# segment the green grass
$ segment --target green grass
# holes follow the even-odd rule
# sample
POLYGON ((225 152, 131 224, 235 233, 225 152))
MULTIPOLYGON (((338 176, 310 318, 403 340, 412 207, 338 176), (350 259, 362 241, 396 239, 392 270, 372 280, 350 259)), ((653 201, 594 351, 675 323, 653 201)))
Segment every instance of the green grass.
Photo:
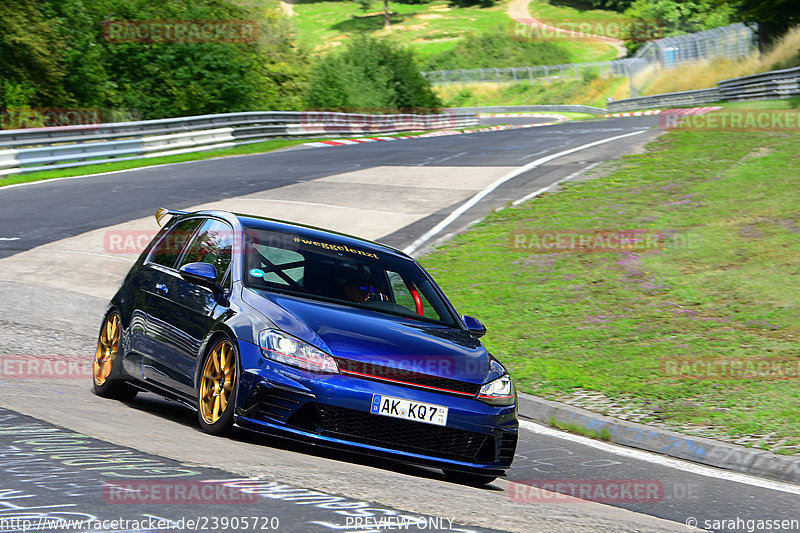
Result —
MULTIPOLYGON (((365 34, 392 40, 413 49, 423 63, 436 55, 453 50, 466 35, 495 32, 500 29, 505 33, 511 33, 511 20, 506 13, 508 2, 503 1, 490 8, 452 6, 439 0, 428 4, 412 4, 390 3, 392 26, 388 31, 383 29, 382 3, 374 2, 372 11, 364 13, 356 2, 321 1, 317 2, 302 2, 294 6, 295 16, 290 19, 295 28, 298 41, 302 46, 316 53, 325 53, 345 43, 352 35, 365 34)), ((571 42, 558 40, 556 44, 568 57, 568 62, 604 61, 616 57, 614 48, 604 43, 590 42, 571 42)), ((487 56, 485 63, 473 67, 492 67, 496 61, 487 56)), ((269 6, 278 6, 277 2, 271 0, 269 6)))
POLYGON ((718 102, 706 105, 710 106, 720 106, 726 109, 796 109, 800 108, 800 97, 786 99, 776 100, 743 101, 741 102, 718 102))
POLYGON ((607 176, 568 184, 564 189, 492 215, 421 260, 461 311, 479 317, 487 326, 486 347, 508 366, 521 391, 555 399, 578 389, 600 392, 623 403, 629 399, 653 412, 655 417, 678 427, 682 424, 712 425, 730 436, 775 433, 792 444, 800 444, 800 389, 797 376, 789 379, 680 378, 662 371, 663 358, 696 360, 772 358, 798 360, 800 300, 800 177, 800 134, 793 132, 676 132, 663 135, 644 154, 624 157, 607 176), (664 251, 644 253, 529 253, 509 248, 510 232, 517 230, 633 229, 642 227, 669 233, 664 251))
POLYGON ((602 428, 599 432, 595 430, 576 424, 559 421, 553 416, 550 420, 550 425, 563 430, 569 432, 585 436, 594 439, 610 441, 611 437, 610 432, 608 428, 602 428))
POLYGON ((577 31, 582 31, 584 27, 588 29, 587 33, 617 38, 624 38, 619 35, 618 30, 634 20, 618 12, 591 8, 590 3, 571 0, 533 0, 529 5, 529 11, 533 17, 547 24, 577 31), (589 25, 583 27, 579 25, 589 25))

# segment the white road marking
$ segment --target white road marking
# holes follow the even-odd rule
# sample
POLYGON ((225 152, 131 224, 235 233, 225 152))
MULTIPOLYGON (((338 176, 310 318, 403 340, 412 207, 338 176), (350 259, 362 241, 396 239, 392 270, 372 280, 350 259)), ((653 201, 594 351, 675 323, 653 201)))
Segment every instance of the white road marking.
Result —
POLYGON ((440 232, 467 211, 500 186, 512 179, 522 174, 557 158, 596 146, 624 138, 644 133, 647 129, 636 131, 611 137, 552 154, 533 161, 511 172, 500 178, 476 194, 463 204, 430 230, 421 236, 402 251, 411 255, 426 242, 440 232))
POLYGON ((550 190, 562 183, 568 181, 577 176, 588 171, 597 166, 599 161, 581 169, 560 180, 559 180, 548 186, 544 187, 525 196, 515 201, 511 205, 514 207, 526 201, 550 190))
POLYGON ((21 239, 18 237, 0 237, 0 241, 15 241, 21 239))
POLYGON ((646 451, 621 446, 565 432, 527 420, 520 420, 520 427, 538 434, 558 438, 595 448, 622 457, 653 463, 670 468, 708 477, 745 484, 751 486, 800 495, 800 486, 781 482, 764 479, 753 476, 714 468, 646 451))

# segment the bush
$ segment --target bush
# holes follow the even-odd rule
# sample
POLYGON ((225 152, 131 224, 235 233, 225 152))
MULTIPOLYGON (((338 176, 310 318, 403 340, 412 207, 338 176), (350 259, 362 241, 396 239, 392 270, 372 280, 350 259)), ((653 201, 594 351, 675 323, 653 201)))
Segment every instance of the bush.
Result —
POLYGON ((559 43, 511 39, 507 31, 498 28, 490 32, 470 35, 463 40, 453 49, 433 55, 426 60, 422 69, 426 71, 502 67, 508 67, 561 64, 570 62, 570 56, 567 50, 559 45, 559 43))
POLYGON ((328 54, 313 68, 309 88, 305 97, 306 104, 309 108, 352 111, 361 110, 400 110, 437 111, 441 104, 438 98, 433 92, 429 82, 423 78, 410 50, 391 43, 363 36, 357 38, 342 52, 328 54))

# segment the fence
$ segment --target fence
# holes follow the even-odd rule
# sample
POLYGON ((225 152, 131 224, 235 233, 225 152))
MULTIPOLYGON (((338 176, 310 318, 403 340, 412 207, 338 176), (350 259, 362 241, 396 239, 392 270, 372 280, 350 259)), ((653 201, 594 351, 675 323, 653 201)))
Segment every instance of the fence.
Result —
POLYGON ((694 33, 648 41, 630 58, 601 62, 538 66, 430 71, 422 73, 432 84, 477 83, 484 82, 503 83, 526 82, 532 84, 541 82, 578 80, 593 77, 628 77, 632 96, 636 95, 647 80, 642 74, 650 67, 654 76, 660 69, 675 68, 686 62, 722 57, 740 59, 754 52, 756 48, 756 37, 753 29, 741 23, 694 33))
POLYGON ((694 33, 669 37, 646 42, 636 53, 633 57, 644 59, 650 64, 663 69, 669 69, 678 67, 684 63, 721 57, 736 60, 749 56, 756 50, 756 36, 753 29, 742 23, 731 25, 694 33))
POLYGON ((475 113, 459 112, 425 115, 400 114, 390 115, 351 114, 326 112, 247 112, 131 122, 0 131, 0 176, 44 170, 56 169, 230 147, 273 138, 300 137, 316 137, 333 134, 383 133, 473 126, 478 123, 475 113))
POLYGON ((528 82, 532 84, 539 81, 560 81, 577 80, 592 76, 612 77, 617 76, 626 76, 632 71, 637 72, 641 69, 648 66, 646 61, 629 58, 602 62, 539 66, 498 68, 491 68, 448 70, 423 72, 424 76, 433 84, 488 82, 502 83, 515 82, 528 82))

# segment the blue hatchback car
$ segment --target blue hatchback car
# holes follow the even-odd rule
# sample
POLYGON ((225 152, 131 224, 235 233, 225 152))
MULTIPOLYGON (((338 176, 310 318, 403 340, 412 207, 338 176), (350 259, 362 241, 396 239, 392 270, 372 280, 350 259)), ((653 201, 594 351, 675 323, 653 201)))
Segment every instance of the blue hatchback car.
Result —
POLYGON ((442 468, 448 480, 482 485, 506 473, 514 457, 518 431, 516 390, 506 370, 479 342, 486 328, 474 318, 459 315, 429 275, 413 258, 391 247, 321 229, 264 218, 214 211, 189 213, 160 209, 155 217, 165 225, 140 256, 111 301, 101 329, 94 364, 94 392, 100 396, 129 401, 142 389, 181 402, 197 411, 201 429, 219 435, 236 426, 442 468))

